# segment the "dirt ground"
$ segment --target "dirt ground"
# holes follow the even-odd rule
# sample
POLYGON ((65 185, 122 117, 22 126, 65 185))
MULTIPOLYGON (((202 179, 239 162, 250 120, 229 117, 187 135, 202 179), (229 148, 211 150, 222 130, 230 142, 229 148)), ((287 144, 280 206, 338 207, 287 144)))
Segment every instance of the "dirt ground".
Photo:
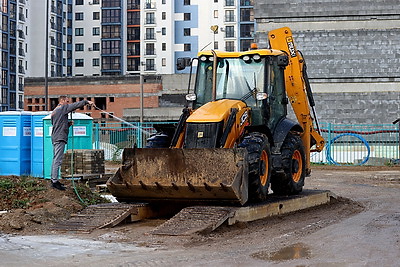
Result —
MULTIPOLYGON (((62 248, 71 247, 71 241, 79 250, 72 250, 76 254, 61 253, 63 257, 72 258, 68 262, 68 266, 79 266, 84 263, 88 266, 270 266, 376 266, 395 266, 400 255, 400 208, 398 204, 400 200, 400 167, 354 167, 314 166, 311 177, 307 177, 305 189, 328 189, 338 197, 329 204, 289 214, 253 222, 236 224, 232 226, 224 225, 209 234, 195 234, 188 236, 163 236, 148 234, 154 228, 163 223, 166 219, 155 219, 121 225, 110 229, 95 230, 91 234, 61 233, 48 229, 57 221, 65 218, 82 208, 70 187, 65 193, 48 188, 41 193, 50 201, 32 201, 31 207, 14 209, 0 215, 0 247, 3 251, 0 256, 9 258, 10 266, 18 266, 13 264, 11 244, 17 245, 28 242, 33 248, 32 242, 42 247, 49 242, 45 237, 58 238, 56 244, 62 248), (2 248, 2 233, 13 234, 6 237, 2 248), (76 245, 77 240, 90 242, 76 245), (92 250, 88 249, 89 243, 94 246, 92 250), (6 250, 10 246, 9 254, 6 250)), ((35 260, 39 265, 52 259, 55 266, 64 266, 56 263, 60 258, 49 256, 43 250, 43 255, 36 251, 35 260)), ((27 265, 34 266, 31 259, 27 265)), ((23 262, 19 262, 20 266, 25 266, 23 262)))

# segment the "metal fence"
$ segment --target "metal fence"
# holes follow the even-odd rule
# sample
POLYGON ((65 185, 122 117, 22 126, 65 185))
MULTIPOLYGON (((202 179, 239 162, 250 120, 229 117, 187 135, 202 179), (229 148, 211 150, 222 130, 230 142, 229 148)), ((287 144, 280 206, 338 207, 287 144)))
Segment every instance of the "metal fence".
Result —
MULTIPOLYGON (((346 125, 342 124, 320 123, 321 133, 327 143, 323 151, 319 153, 315 152, 311 153, 311 162, 324 164, 347 165, 353 165, 372 164, 372 162, 378 160, 380 165, 394 159, 400 159, 399 143, 400 137, 400 126, 391 124, 356 124, 346 125)), ((132 122, 128 124, 114 123, 95 123, 93 135, 94 149, 105 149, 105 158, 108 160, 120 160, 123 148, 128 147, 145 147, 147 138, 156 131, 153 127, 155 123, 151 122, 142 123, 142 125, 138 122, 132 122)), ((172 123, 170 122, 155 122, 159 124, 172 123)))
POLYGON ((320 126, 322 135, 326 141, 326 145, 323 151, 319 153, 311 153, 311 161, 315 163, 319 163, 339 165, 362 165, 364 164, 379 165, 390 163, 393 159, 400 159, 400 153, 399 148, 400 132, 399 125, 387 124, 348 124, 350 125, 341 124, 321 123, 320 126))

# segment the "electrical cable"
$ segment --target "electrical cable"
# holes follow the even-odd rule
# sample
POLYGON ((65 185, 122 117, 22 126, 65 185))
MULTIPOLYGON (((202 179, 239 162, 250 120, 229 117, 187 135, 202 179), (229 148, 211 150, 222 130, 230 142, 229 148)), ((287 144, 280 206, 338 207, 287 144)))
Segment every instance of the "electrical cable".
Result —
POLYGON ((326 147, 326 157, 329 163, 340 166, 342 164, 340 164, 333 159, 331 155, 331 147, 336 140, 344 136, 352 136, 358 138, 366 146, 367 150, 367 155, 362 162, 357 165, 362 165, 366 163, 369 159, 370 155, 370 147, 366 139, 365 139, 361 136, 357 134, 351 133, 344 133, 339 135, 338 135, 329 141, 326 147))

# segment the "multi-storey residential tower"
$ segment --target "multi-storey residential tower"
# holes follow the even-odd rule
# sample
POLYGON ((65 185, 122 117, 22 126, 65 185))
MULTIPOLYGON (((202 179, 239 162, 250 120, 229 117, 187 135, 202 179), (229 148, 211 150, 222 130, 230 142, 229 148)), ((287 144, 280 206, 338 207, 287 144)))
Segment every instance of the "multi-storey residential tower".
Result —
POLYGON ((1 32, 2 36, 1 51, 1 73, 0 110, 2 111, 23 109, 23 80, 26 68, 26 62, 25 58, 26 54, 26 36, 27 26, 26 22, 27 10, 25 0, 11 0, 7 1, 3 0, 1 3, 1 32))

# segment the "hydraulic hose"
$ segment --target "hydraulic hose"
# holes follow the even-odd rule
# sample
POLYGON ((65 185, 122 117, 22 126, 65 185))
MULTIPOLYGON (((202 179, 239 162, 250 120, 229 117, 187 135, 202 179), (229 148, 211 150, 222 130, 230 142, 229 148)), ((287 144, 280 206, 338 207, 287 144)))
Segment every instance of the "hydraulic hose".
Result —
POLYGON ((361 136, 357 134, 351 133, 344 133, 339 135, 338 135, 329 141, 326 147, 326 157, 329 163, 340 166, 342 164, 340 164, 333 159, 331 155, 331 147, 336 140, 344 136, 352 136, 358 138, 366 146, 367 150, 367 155, 361 163, 357 165, 362 165, 366 163, 369 159, 370 155, 370 147, 366 139, 365 139, 361 136))

